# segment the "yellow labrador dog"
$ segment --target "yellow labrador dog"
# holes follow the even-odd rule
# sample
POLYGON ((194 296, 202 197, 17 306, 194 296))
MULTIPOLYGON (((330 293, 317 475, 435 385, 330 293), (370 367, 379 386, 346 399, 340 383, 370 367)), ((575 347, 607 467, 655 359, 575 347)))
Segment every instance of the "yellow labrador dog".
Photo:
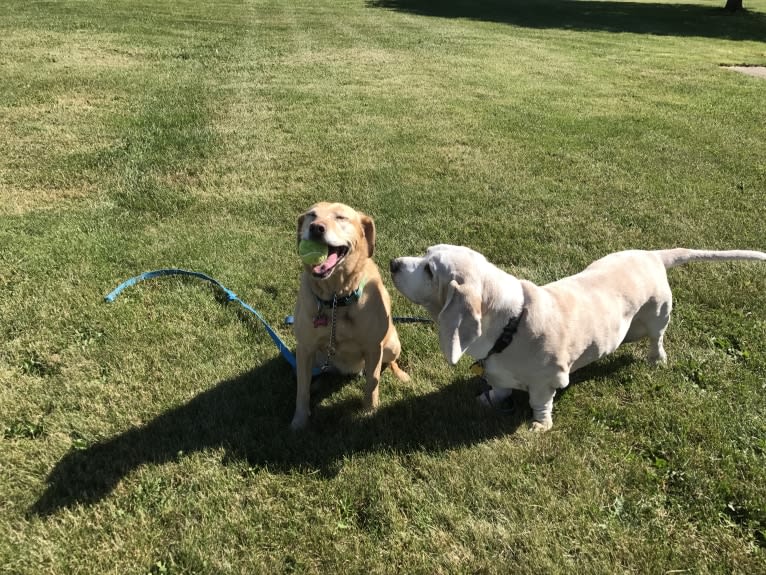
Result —
POLYGON ((370 217, 343 204, 322 202, 314 205, 298 218, 297 239, 318 241, 328 245, 328 255, 324 262, 314 266, 304 264, 295 312, 294 332, 296 337, 297 389, 296 407, 291 426, 295 430, 305 427, 310 414, 310 388, 313 367, 331 367, 340 373, 357 374, 363 370, 366 376, 365 405, 370 410, 378 406, 378 386, 381 373, 388 364, 400 380, 407 381, 410 377, 396 364, 401 348, 397 332, 392 322, 390 297, 383 283, 378 269, 372 258, 375 245, 375 224, 370 217))
POLYGON ((475 371, 483 375, 493 390, 482 400, 487 403, 503 400, 514 388, 528 390, 533 416, 532 430, 543 431, 551 429, 553 400, 556 390, 568 386, 570 373, 612 352, 622 343, 649 337, 649 362, 666 362, 663 335, 670 319, 672 298, 665 269, 698 260, 766 260, 766 253, 755 251, 709 251, 682 249, 647 251, 633 250, 613 253, 592 263, 582 272, 543 286, 515 278, 491 264, 481 254, 466 247, 447 245, 429 247, 424 257, 401 257, 391 261, 390 268, 395 286, 404 296, 427 309, 438 324, 441 352, 453 366, 465 352, 476 359, 475 371))

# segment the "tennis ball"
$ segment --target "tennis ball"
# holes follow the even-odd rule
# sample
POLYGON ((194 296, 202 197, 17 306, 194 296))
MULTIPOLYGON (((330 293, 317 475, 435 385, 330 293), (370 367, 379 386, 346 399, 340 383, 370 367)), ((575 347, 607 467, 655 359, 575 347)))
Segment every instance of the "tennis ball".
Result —
POLYGON ((300 257, 305 264, 314 266, 322 263, 327 258, 328 252, 328 246, 321 242, 310 240, 301 240, 298 249, 300 257))

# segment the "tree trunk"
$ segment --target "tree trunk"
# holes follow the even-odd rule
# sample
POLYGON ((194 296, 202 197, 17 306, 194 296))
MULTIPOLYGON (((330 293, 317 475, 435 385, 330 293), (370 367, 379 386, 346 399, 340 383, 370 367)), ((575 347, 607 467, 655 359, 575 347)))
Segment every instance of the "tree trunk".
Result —
POLYGON ((725 10, 732 12, 735 12, 743 9, 743 0, 726 0, 725 10))

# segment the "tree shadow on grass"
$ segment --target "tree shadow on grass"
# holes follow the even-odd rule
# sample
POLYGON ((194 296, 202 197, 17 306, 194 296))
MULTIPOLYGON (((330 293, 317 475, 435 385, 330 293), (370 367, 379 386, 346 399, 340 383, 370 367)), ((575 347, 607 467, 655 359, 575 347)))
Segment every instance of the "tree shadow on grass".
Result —
MULTIPOLYGON (((350 381, 327 375, 312 403, 316 403, 308 429, 299 433, 290 432, 289 425, 294 407, 295 384, 289 368, 281 358, 275 358, 266 364, 235 378, 223 381, 184 404, 169 410, 142 427, 135 428, 85 449, 72 449, 57 463, 47 478, 47 489, 29 511, 34 514, 49 515, 67 506, 96 503, 108 496, 122 479, 140 466, 174 461, 190 453, 209 449, 224 448, 226 462, 242 462, 280 472, 308 469, 332 477, 340 470, 344 457, 354 454, 381 451, 437 451, 471 444, 513 432, 521 422, 516 418, 489 415, 472 401, 473 384, 465 380, 456 381, 434 392, 415 396, 384 406, 372 414, 363 415, 360 401, 349 400, 321 406, 322 397, 333 393, 343 384, 363 386, 360 378, 350 381)), ((381 384, 383 398, 389 386, 405 385, 386 373, 381 384)))
POLYGON ((367 6, 427 16, 447 18, 461 18, 541 29, 561 29, 583 31, 623 32, 669 36, 717 38, 721 39, 762 41, 766 35, 766 14, 744 10, 733 14, 723 9, 725 1, 720 0, 720 7, 686 4, 681 4, 586 0, 367 0, 367 6))

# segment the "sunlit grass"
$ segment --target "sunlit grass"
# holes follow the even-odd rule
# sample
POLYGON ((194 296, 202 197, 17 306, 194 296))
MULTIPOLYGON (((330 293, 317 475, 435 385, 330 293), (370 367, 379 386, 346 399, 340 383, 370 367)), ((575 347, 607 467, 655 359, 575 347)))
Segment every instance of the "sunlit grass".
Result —
MULTIPOLYGON (((553 572, 762 572, 766 537, 766 402, 766 269, 754 263, 697 265, 671 271, 676 310, 667 335, 668 368, 649 369, 639 343, 585 370, 555 404, 555 429, 539 437, 525 432, 528 413, 488 414, 475 406, 467 365, 446 366, 431 326, 402 324, 403 364, 414 380, 406 385, 385 376, 377 414, 362 413, 360 382, 325 381, 307 433, 288 432, 294 397, 293 377, 262 329, 196 282, 165 278, 130 288, 112 305, 102 297, 126 277, 158 267, 184 267, 212 274, 264 314, 290 343, 293 337, 280 321, 292 311, 299 271, 295 248, 295 218, 319 199, 343 200, 376 218, 378 264, 440 242, 468 244, 511 273, 541 283, 571 274, 607 252, 632 247, 765 248, 766 141, 763 126, 764 81, 720 69, 721 64, 766 64, 764 0, 746 1, 747 13, 731 16, 718 9, 724 2, 452 1, 125 1, 10 1, 0 22, 0 564, 1 573, 553 572)), ((396 315, 422 313, 393 292, 396 315)))

